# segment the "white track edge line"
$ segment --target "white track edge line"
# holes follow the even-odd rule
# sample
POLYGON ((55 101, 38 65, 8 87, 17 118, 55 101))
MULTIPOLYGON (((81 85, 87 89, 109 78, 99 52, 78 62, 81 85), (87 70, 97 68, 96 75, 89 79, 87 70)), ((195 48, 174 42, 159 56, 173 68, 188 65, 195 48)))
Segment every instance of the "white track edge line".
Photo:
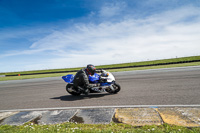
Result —
POLYGON ((193 105, 127 105, 111 106, 90 106, 74 107, 63 107, 47 108, 41 108, 25 109, 20 109, 4 110, 0 110, 0 112, 12 112, 27 111, 36 111, 51 110, 61 110, 76 109, 82 109, 97 108, 156 108, 171 107, 200 107, 200 105, 196 105, 197 104, 193 105))

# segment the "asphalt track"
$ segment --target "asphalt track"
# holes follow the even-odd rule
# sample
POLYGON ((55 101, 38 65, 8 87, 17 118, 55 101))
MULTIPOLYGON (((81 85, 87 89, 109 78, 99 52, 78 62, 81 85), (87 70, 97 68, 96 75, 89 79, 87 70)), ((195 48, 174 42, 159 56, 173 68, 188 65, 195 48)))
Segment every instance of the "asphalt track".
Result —
POLYGON ((48 108, 71 107, 96 106, 118 106, 133 105, 137 106, 146 105, 168 105, 173 106, 182 105, 180 106, 189 105, 200 105, 200 65, 195 67, 170 68, 168 69, 142 70, 138 71, 120 72, 112 73, 115 75, 117 83, 121 84, 121 91, 117 94, 112 95, 107 93, 90 94, 89 96, 81 96, 77 97, 69 95, 65 90, 66 83, 59 77, 36 79, 23 80, 15 81, 0 81, 0 110, 30 109, 41 108, 48 108))

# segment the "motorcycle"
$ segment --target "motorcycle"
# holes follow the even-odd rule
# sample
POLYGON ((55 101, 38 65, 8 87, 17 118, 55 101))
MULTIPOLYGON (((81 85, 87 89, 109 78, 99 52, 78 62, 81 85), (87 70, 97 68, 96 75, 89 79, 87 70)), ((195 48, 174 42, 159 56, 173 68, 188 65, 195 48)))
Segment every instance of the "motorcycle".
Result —
MULTIPOLYGON (((107 92, 113 94, 115 94, 119 92, 121 88, 120 85, 115 82, 115 78, 112 73, 108 72, 104 70, 103 71, 101 74, 95 73, 93 74, 95 75, 89 75, 89 82, 92 87, 89 89, 89 93, 98 93, 107 92)), ((66 86, 66 91, 70 94, 76 96, 78 96, 82 94, 84 92, 78 91, 76 90, 73 85, 74 76, 73 74, 69 74, 67 75, 62 77, 63 80, 68 83, 66 86)))

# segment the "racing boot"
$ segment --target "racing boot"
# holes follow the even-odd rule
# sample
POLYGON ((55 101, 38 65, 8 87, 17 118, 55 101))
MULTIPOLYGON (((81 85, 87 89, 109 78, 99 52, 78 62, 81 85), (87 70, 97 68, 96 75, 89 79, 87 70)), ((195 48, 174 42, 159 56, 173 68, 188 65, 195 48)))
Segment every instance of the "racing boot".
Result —
POLYGON ((83 88, 79 86, 75 87, 77 88, 77 91, 78 93, 86 91, 83 89, 85 88, 83 88))
POLYGON ((85 95, 87 96, 89 93, 89 89, 85 89, 84 92, 85 95))

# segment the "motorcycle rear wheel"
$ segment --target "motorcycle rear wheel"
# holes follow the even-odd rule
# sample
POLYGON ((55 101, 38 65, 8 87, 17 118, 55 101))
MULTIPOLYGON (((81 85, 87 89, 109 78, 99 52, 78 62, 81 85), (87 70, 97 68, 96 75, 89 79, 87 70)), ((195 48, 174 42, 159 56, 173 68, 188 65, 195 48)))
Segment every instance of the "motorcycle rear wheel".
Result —
POLYGON ((66 91, 70 94, 74 96, 78 96, 81 95, 81 91, 80 93, 76 92, 73 92, 69 91, 69 88, 73 88, 73 84, 67 84, 66 87, 66 91))

